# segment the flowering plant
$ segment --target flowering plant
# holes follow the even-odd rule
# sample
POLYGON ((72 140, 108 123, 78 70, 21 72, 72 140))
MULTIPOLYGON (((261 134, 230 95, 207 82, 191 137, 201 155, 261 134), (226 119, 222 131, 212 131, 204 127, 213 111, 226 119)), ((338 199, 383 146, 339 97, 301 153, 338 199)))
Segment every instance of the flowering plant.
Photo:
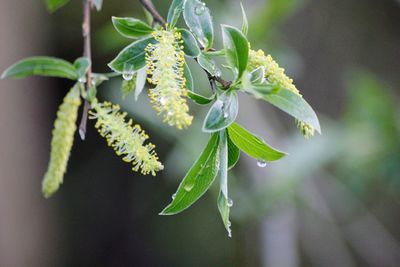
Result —
MULTIPOLYGON (((50 197, 58 190, 63 180, 77 127, 76 123, 79 109, 83 98, 84 104, 79 131, 81 138, 85 138, 87 118, 96 120, 95 126, 100 134, 123 160, 132 163, 132 171, 139 171, 144 175, 150 174, 154 176, 164 168, 155 151, 155 146, 147 141, 149 137, 140 126, 127 117, 127 113, 121 113, 118 105, 97 100, 97 89, 103 82, 118 76, 124 77, 122 88, 124 95, 134 92, 137 101, 144 89, 147 80, 149 86, 148 95, 156 113, 162 117, 164 122, 180 130, 190 127, 193 117, 190 113, 188 99, 199 105, 211 105, 204 120, 202 131, 210 134, 210 139, 198 158, 182 180, 171 202, 160 214, 165 215, 176 214, 188 208, 206 192, 218 176, 220 187, 217 205, 228 234, 231 235, 229 216, 232 201, 228 196, 228 170, 234 167, 240 156, 241 151, 256 159, 261 167, 266 166, 267 162, 279 160, 286 154, 274 148, 235 122, 239 110, 238 93, 243 92, 273 105, 294 117, 301 132, 307 138, 313 136, 315 131, 320 132, 320 126, 316 114, 284 71, 274 60, 271 55, 267 55, 261 50, 253 51, 247 38, 248 26, 246 15, 242 6, 243 21, 241 29, 226 25, 221 25, 223 45, 222 49, 214 48, 214 26, 210 11, 201 0, 172 0, 166 21, 158 12, 150 0, 139 0, 152 18, 151 25, 134 18, 112 17, 114 28, 122 35, 135 40, 118 54, 108 65, 114 73, 108 74, 93 73, 91 66, 90 31, 90 11, 95 6, 99 11, 102 6, 102 0, 84 0, 84 21, 83 26, 84 48, 84 56, 71 63, 61 59, 48 57, 32 57, 21 60, 4 71, 2 78, 21 78, 34 75, 71 79, 76 82, 60 106, 54 126, 49 165, 42 184, 42 190, 45 197, 50 197), (195 92, 191 71, 185 61, 190 58, 194 59, 206 73, 209 81, 212 97, 207 97, 195 92), (233 80, 228 82, 222 78, 222 67, 232 72, 233 80), (188 29, 177 28, 176 25, 182 14, 188 29), (225 57, 226 65, 218 66, 214 60, 218 57, 225 57)), ((63 6, 69 0, 47 0, 48 8, 53 11, 63 6)))

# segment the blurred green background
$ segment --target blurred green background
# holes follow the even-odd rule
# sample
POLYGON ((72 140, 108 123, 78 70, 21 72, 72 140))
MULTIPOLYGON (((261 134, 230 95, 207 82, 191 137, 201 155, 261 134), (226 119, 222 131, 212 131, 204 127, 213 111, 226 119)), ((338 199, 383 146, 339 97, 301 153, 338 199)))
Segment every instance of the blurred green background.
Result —
MULTIPOLYGON (((60 191, 51 200, 44 200, 40 193, 40 183, 47 164, 52 125, 58 105, 71 85, 67 82, 40 78, 13 81, 0 80, 0 266, 210 266, 325 267, 370 266, 375 267, 400 266, 400 95, 400 2, 393 0, 242 0, 250 21, 249 39, 254 50, 260 48, 273 55, 295 81, 298 88, 317 112, 321 120, 323 135, 305 141, 296 129, 291 118, 265 103, 241 94, 239 122, 274 145, 290 153, 289 157, 260 169, 255 161, 243 154, 237 167, 230 174, 230 193, 234 203, 232 210, 233 237, 228 239, 216 206, 217 188, 213 188, 190 209, 174 217, 162 217, 157 214, 169 201, 179 182, 207 141, 207 135, 200 133, 199 128, 208 108, 191 105, 192 112, 196 114, 193 125, 189 130, 179 131, 161 124, 161 120, 149 106, 145 94, 135 103, 133 97, 121 100, 119 78, 99 88, 101 98, 118 102, 150 135, 167 169, 155 178, 142 176, 130 171, 130 167, 119 159, 91 126, 85 143, 76 138, 65 181, 60 191)), ((81 1, 75 0, 51 16, 41 1, 19 0, 2 0, 0 6, 0 71, 23 57, 34 55, 50 55, 72 60, 82 55, 81 20, 81 1)), ((102 12, 93 14, 93 52, 94 72, 109 72, 106 64, 130 41, 121 37, 112 29, 111 15, 145 18, 138 1, 105 0, 102 12)), ((220 34, 219 23, 241 26, 240 1, 206 1, 214 17, 216 33, 220 34)), ((206 94, 209 90, 205 74, 194 65, 195 89, 206 94)), ((153 1, 165 17, 170 1, 153 1)))

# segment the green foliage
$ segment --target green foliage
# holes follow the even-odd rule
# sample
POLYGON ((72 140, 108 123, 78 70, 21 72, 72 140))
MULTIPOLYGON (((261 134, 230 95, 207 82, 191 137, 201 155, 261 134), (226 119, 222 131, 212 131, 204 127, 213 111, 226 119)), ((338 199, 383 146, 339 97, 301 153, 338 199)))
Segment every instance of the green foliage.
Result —
POLYGON ((206 6, 204 2, 197 0, 186 0, 184 3, 184 8, 183 15, 186 23, 189 28, 203 47, 207 49, 208 48, 212 47, 214 38, 214 29, 211 15, 209 10, 206 6))
POLYGON ((137 41, 131 44, 122 50, 113 61, 111 61, 108 65, 112 70, 121 74, 136 71, 142 68, 146 65, 145 56, 145 49, 148 44, 157 42, 153 37, 148 37, 137 41))
POLYGON ((46 0, 47 7, 50 12, 53 12, 67 4, 70 1, 68 0, 46 0))
POLYGON ((234 123, 228 128, 229 136, 230 140, 241 150, 250 156, 260 161, 273 161, 281 159, 286 154, 273 148, 267 144, 260 138, 256 136, 249 132, 238 124, 234 123))
POLYGON ((64 60, 51 57, 31 57, 22 60, 16 63, 4 71, 1 77, 2 79, 7 78, 23 78, 34 75, 52 77, 65 78, 73 80, 77 80, 80 76, 81 73, 79 65, 78 67, 78 71, 74 65, 64 60))
POLYGON ((112 17, 112 21, 115 28, 119 33, 125 37, 134 39, 146 36, 152 33, 153 29, 143 21, 133 18, 128 18, 112 17))
POLYGON ((218 155, 218 148, 219 134, 212 134, 210 140, 200 156, 183 179, 178 188, 176 193, 173 196, 173 201, 159 214, 164 215, 174 215, 188 208, 200 198, 209 188, 217 175, 219 166, 218 155))
POLYGON ((203 128, 203 132, 216 132, 220 131, 224 129, 234 122, 237 116, 239 108, 238 99, 236 92, 232 91, 226 91, 219 95, 217 99, 210 109, 204 121, 203 128))
POLYGON ((222 25, 222 30, 223 42, 226 53, 226 56, 228 63, 233 70, 235 70, 235 79, 240 79, 247 67, 247 63, 248 59, 249 51, 248 41, 241 31, 231 26, 226 25, 222 25))
MULTIPOLYGON (((49 170, 43 182, 43 191, 46 197, 54 193, 62 182, 75 131, 78 106, 82 98, 90 103, 90 118, 96 120, 95 126, 108 143, 123 160, 132 164, 132 170, 154 175, 164 168, 154 150, 155 146, 147 141, 149 137, 139 125, 134 125, 131 119, 126 119, 127 114, 120 111, 120 107, 109 102, 99 102, 97 98, 97 87, 112 78, 122 76, 123 80, 121 88, 123 98, 134 92, 136 101, 145 88, 147 80, 152 87, 148 90, 150 101, 158 115, 162 115, 165 122, 180 129, 190 126, 193 116, 189 114, 188 98, 198 105, 211 105, 200 130, 211 134, 209 141, 194 164, 183 178, 171 202, 160 214, 165 215, 177 214, 191 206, 207 191, 218 175, 220 187, 217 204, 223 223, 230 237, 231 233, 231 224, 229 216, 232 202, 228 195, 228 171, 234 167, 239 160, 241 151, 256 159, 260 166, 265 166, 267 162, 279 160, 287 154, 273 148, 260 138, 254 135, 235 122, 239 111, 239 94, 243 92, 272 104, 297 119, 302 131, 307 135, 320 130, 318 118, 313 110, 300 94, 290 79, 273 59, 262 51, 252 51, 247 37, 249 27, 248 20, 242 4, 241 8, 243 19, 241 30, 229 25, 221 25, 223 45, 221 49, 214 48, 214 26, 210 11, 201 0, 173 0, 168 12, 167 25, 156 25, 155 21, 164 24, 164 19, 152 18, 148 24, 136 18, 120 17, 112 17, 112 23, 118 33, 124 37, 136 40, 122 50, 108 65, 114 73, 92 73, 90 58, 79 58, 72 64, 64 60, 50 57, 34 57, 21 60, 4 71, 1 78, 21 78, 34 75, 63 78, 78 81, 61 106, 55 126, 49 170), (192 57, 205 72, 211 88, 211 96, 207 97, 195 92, 194 80, 190 68, 185 60, 192 57), (231 72, 235 80, 227 81, 222 78, 222 67, 231 72), (188 29, 174 28, 182 13, 188 29), (220 66, 215 59, 223 55, 227 64, 220 66), (74 97, 73 103, 69 100, 72 93, 74 97), (66 112, 66 106, 72 107, 66 112)), ((65 5, 68 1, 47 0, 48 8, 53 11, 65 5)), ((95 0, 91 2, 98 11, 102 8, 102 0, 95 0)))

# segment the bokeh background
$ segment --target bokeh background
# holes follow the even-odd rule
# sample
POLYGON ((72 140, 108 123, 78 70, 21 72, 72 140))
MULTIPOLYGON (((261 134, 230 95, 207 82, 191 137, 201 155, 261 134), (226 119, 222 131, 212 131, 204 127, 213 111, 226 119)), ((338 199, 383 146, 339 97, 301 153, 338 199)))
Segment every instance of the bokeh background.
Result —
MULTIPOLYGON (((144 177, 130 171, 129 165, 122 162, 96 133, 91 122, 86 142, 76 138, 65 181, 60 191, 50 201, 42 198, 39 186, 47 165, 52 126, 57 108, 71 83, 59 80, 39 78, 0 80, 0 267, 38 266, 180 266, 353 267, 357 266, 388 267, 400 266, 400 44, 400 2, 392 0, 243 0, 250 22, 249 38, 254 49, 261 48, 273 55, 293 78, 304 96, 315 109, 321 120, 323 135, 305 141, 300 135, 290 117, 265 103, 240 94, 240 123, 275 146, 291 153, 284 159, 260 169, 256 162, 242 153, 240 163, 230 174, 230 194, 234 202, 232 210, 233 238, 227 237, 216 206, 217 188, 213 188, 190 209, 176 216, 164 217, 157 215, 169 201, 179 182, 207 141, 207 135, 200 133, 199 128, 208 108, 191 105, 195 118, 193 127, 185 131, 177 131, 162 124, 147 103, 145 94, 136 103, 132 97, 121 101, 120 78, 99 88, 101 98, 116 101, 148 131, 166 167, 158 177, 144 177)), ((0 4, 0 71, 23 57, 35 55, 52 55, 72 61, 82 54, 81 21, 81 1, 75 0, 54 14, 48 14, 42 1, 20 0, 2 0, 0 4)), ((145 18, 137 1, 105 0, 102 12, 93 14, 93 59, 95 72, 108 72, 106 65, 129 41, 120 37, 111 27, 111 15, 145 18)), ((218 36, 220 23, 241 26, 240 2, 236 0, 206 1, 212 12, 218 36)), ((194 65, 196 90, 207 94, 208 88, 206 76, 194 65)), ((153 1, 165 17, 170 1, 153 1)))

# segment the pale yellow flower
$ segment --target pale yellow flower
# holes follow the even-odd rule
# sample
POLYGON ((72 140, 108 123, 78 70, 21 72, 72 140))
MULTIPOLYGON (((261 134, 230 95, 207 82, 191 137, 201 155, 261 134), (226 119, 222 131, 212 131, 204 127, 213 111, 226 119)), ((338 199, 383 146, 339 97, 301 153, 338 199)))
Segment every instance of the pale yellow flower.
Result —
POLYGON ((186 95, 186 80, 184 76, 184 55, 180 32, 161 30, 153 32, 153 36, 158 43, 148 45, 146 49, 146 59, 149 77, 148 81, 156 86, 149 90, 149 96, 154 108, 158 114, 163 116, 165 122, 180 129, 186 128, 191 125, 193 117, 188 114, 189 110, 185 97, 186 95))
POLYGON ((61 104, 57 113, 57 119, 55 120, 54 127, 52 134, 51 149, 50 159, 47 171, 42 182, 42 191, 45 197, 48 198, 58 190, 63 181, 63 178, 66 171, 67 165, 74 139, 74 135, 76 131, 76 122, 78 113, 78 109, 81 103, 79 88, 75 85, 65 97, 62 104, 61 104))
MULTIPOLYGON (((260 50, 256 51, 250 49, 249 55, 248 70, 253 70, 259 67, 263 67, 265 71, 265 77, 269 83, 275 85, 279 88, 283 88, 291 91, 301 96, 300 92, 293 83, 293 80, 286 75, 284 69, 279 66, 277 62, 273 59, 271 55, 265 55, 264 51, 260 50)), ((311 125, 301 121, 297 121, 297 126, 305 138, 313 137, 315 130, 311 125)))
POLYGON ((120 113, 120 107, 117 105, 113 105, 109 102, 99 103, 96 99, 91 103, 92 109, 90 112, 90 119, 96 119, 97 121, 95 125, 101 136, 105 137, 109 146, 113 147, 117 155, 122 156, 125 162, 131 162, 133 166, 132 170, 137 172, 140 168, 142 174, 146 175, 150 173, 155 176, 157 171, 161 170, 165 167, 158 161, 158 157, 154 150, 155 146, 151 143, 144 144, 149 137, 141 128, 140 125, 133 125, 131 118, 127 123, 125 120, 127 113, 120 113))

